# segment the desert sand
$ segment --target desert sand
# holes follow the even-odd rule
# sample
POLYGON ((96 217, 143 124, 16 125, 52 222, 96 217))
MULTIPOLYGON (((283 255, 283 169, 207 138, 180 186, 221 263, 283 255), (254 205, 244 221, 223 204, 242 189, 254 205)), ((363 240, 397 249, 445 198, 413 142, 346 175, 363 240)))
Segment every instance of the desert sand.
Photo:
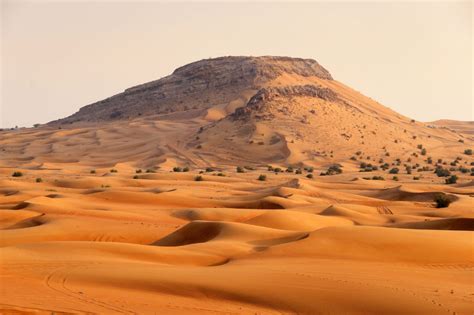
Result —
POLYGON ((474 307, 474 184, 470 171, 474 158, 463 151, 473 147, 474 141, 470 128, 451 122, 449 126, 419 123, 398 114, 329 77, 296 74, 290 71, 276 75, 262 85, 265 90, 245 89, 207 107, 144 115, 98 122, 85 120, 0 132, 0 313, 5 314, 357 314, 472 314, 474 307), (449 167, 454 162, 452 173, 458 176, 457 183, 448 185, 432 171, 435 165, 449 167), (453 200, 449 207, 437 209, 434 198, 440 192, 453 200), (376 164, 388 163, 390 168, 361 172, 361 162, 376 164), (333 164, 341 165, 342 174, 320 176, 333 164), (411 175, 405 171, 405 163, 415 166, 411 175), (399 166, 399 174, 390 174, 389 169, 399 166), (419 144, 429 152, 424 156, 419 144), (381 176, 385 180, 374 180, 372 176, 381 176), (184 172, 177 171, 177 167, 190 169, 184 172))

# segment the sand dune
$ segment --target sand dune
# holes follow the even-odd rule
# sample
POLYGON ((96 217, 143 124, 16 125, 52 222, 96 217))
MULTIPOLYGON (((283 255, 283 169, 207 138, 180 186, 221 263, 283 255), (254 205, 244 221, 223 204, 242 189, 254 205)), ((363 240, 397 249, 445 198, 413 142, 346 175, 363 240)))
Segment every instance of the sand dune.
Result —
POLYGON ((211 313, 270 314, 277 312, 311 314, 319 313, 426 314, 469 314, 473 304, 472 283, 474 264, 471 212, 465 208, 472 204, 473 187, 468 185, 447 190, 457 198, 448 208, 436 209, 430 197, 437 191, 446 191, 446 186, 427 183, 417 184, 393 182, 375 185, 333 177, 319 180, 296 180, 292 174, 269 175, 266 183, 254 180, 264 169, 238 174, 231 170, 223 170, 227 177, 205 175, 202 182, 194 181, 195 172, 178 174, 163 172, 144 174, 142 179, 132 179, 133 171, 124 169, 109 176, 83 173, 79 175, 70 172, 50 173, 46 170, 24 170, 26 175, 19 179, 4 179, 0 199, 2 210, 1 230, 2 284, 2 313, 27 312, 45 313, 52 312, 134 313, 201 314, 211 313), (278 209, 261 207, 266 201, 278 205, 278 209), (38 176, 44 178, 41 184, 30 179, 38 176), (435 213, 442 218, 429 217, 435 213))

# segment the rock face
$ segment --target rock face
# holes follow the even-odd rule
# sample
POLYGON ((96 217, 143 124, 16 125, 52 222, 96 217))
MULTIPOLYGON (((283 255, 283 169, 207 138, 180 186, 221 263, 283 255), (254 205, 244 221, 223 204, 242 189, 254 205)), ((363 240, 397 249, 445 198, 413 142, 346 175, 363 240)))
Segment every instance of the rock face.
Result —
POLYGON ((68 117, 51 123, 66 123, 104 121, 127 119, 140 116, 170 113, 193 110, 204 110, 217 104, 226 103, 237 98, 243 90, 258 90, 267 83, 284 74, 296 75, 303 77, 316 77, 326 80, 332 80, 331 74, 314 60, 296 58, 263 56, 265 57, 223 57, 198 61, 176 69, 170 76, 130 88, 121 93, 101 101, 83 107, 76 113, 68 117))
POLYGON ((251 97, 246 106, 238 108, 236 110, 231 116, 235 119, 239 119, 254 112, 261 112, 265 107, 266 103, 280 97, 288 98, 293 97, 309 97, 322 99, 328 101, 335 102, 337 99, 337 94, 328 88, 307 84, 305 85, 288 86, 261 88, 255 95, 251 97))

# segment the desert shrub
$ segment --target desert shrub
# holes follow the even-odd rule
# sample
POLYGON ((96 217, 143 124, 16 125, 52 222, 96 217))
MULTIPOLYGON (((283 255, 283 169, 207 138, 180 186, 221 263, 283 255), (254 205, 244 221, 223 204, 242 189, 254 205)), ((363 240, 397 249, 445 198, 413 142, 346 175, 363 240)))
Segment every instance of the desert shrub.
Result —
POLYGON ((425 148, 423 148, 420 153, 422 154, 420 155, 424 155, 422 156, 426 155, 427 151, 425 148))
POLYGON ((217 176, 224 177, 225 175, 223 173, 219 172, 217 175, 217 176))
POLYGON ((428 164, 432 164, 433 162, 432 158, 430 157, 428 157, 426 161, 428 164))
POLYGON ((236 167, 236 172, 239 173, 244 173, 245 172, 243 167, 239 166, 236 167))
POLYGON ((140 169, 138 169, 134 172, 137 174, 142 173, 142 170, 140 169))
POLYGON ((330 166, 329 166, 328 170, 325 173, 325 175, 332 175, 341 174, 343 171, 340 164, 335 164, 330 166))
POLYGON ((313 167, 305 167, 307 168, 303 168, 309 173, 311 173, 315 170, 314 169, 313 167))
POLYGON ((23 175, 23 173, 19 171, 15 171, 14 173, 13 171, 12 177, 22 177, 23 175))
POLYGON ((382 170, 386 170, 391 166, 387 163, 382 164, 380 167, 382 170))
POLYGON ((96 170, 90 170, 90 174, 96 174, 96 170))
POLYGON ((459 171, 464 174, 469 173, 470 170, 467 168, 463 167, 459 167, 459 171))
POLYGON ((208 166, 205 170, 205 172, 212 172, 215 170, 213 168, 209 167, 208 166))
POLYGON ((182 172, 189 172, 189 167, 184 167, 182 170, 182 172))
POLYGON ((267 168, 268 171, 272 171, 275 169, 270 165, 268 165, 267 168))
POLYGON ((266 181, 266 177, 267 179, 266 175, 262 174, 260 176, 259 174, 258 180, 261 181, 266 181))
POLYGON ((465 149, 464 152, 464 154, 468 155, 472 155, 473 154, 473 150, 471 149, 465 149))
POLYGON ((391 153, 387 152, 386 151, 385 156, 389 157, 387 156, 390 156, 390 154, 391 153))
POLYGON ((300 169, 296 169, 295 174, 302 174, 302 170, 300 169))
POLYGON ((196 149, 201 149, 202 147, 202 145, 200 144, 196 146, 196 149))
POLYGON ((400 181, 399 180, 398 176, 393 176, 392 180, 396 181, 400 181))
POLYGON ((358 156, 359 156, 363 153, 361 151, 357 151, 355 154, 358 156))
POLYGON ((406 173, 409 174, 413 173, 412 172, 412 167, 410 166, 406 166, 405 170, 406 168, 406 173))
POLYGON ((449 178, 445 179, 445 183, 449 185, 450 184, 454 184, 456 183, 458 178, 457 175, 451 175, 449 178))
POLYGON ((418 180, 421 178, 419 176, 415 176, 414 175, 413 180, 418 180))
POLYGON ((39 183, 43 182, 42 178, 36 178, 35 182, 36 181, 38 183, 39 183))
POLYGON ((134 179, 138 179, 140 177, 138 175, 134 175, 133 178, 134 179))
POLYGON ((458 142, 463 143, 464 143, 464 140, 463 139, 459 139, 458 142))
POLYGON ((395 167, 395 168, 390 169, 389 173, 392 174, 398 174, 399 173, 399 169, 395 167))
POLYGON ((203 181, 203 177, 199 175, 197 176, 195 176, 194 179, 196 181, 203 181))
POLYGON ((435 172, 438 177, 447 177, 451 175, 450 171, 447 169, 441 167, 437 167, 434 172, 435 172))
POLYGON ((252 171, 256 169, 255 168, 251 166, 244 166, 244 169, 252 171))
POLYGON ((286 172, 293 173, 294 171, 293 167, 289 166, 286 170, 286 172))
POLYGON ((437 208, 445 208, 449 206, 452 201, 453 201, 451 197, 443 193, 439 193, 434 196, 434 200, 437 208))
POLYGON ((354 156, 351 156, 350 160, 356 161, 358 159, 354 156))
POLYGON ((282 172, 282 169, 278 167, 276 168, 275 168, 272 170, 276 173, 282 172))
POLYGON ((182 172, 182 168, 180 167, 173 167, 173 172, 182 172))
POLYGON ((422 144, 418 144, 417 147, 417 148, 421 150, 423 147, 423 145, 422 144))
POLYGON ((309 179, 312 179, 313 178, 313 174, 311 173, 310 173, 305 176, 309 179))
POLYGON ((112 173, 116 173, 119 171, 115 169, 111 169, 110 172, 112 173))
POLYGON ((148 169, 147 168, 146 173, 157 173, 152 169, 148 169))
POLYGON ((263 141, 259 141, 258 144, 259 145, 264 145, 264 142, 263 141))

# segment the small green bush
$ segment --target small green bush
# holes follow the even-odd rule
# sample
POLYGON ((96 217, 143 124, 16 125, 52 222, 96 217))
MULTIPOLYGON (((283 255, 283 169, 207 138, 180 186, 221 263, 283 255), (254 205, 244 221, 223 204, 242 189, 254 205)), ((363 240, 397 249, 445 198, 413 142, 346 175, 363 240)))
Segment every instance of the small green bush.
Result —
POLYGON ((182 170, 182 172, 189 172, 189 167, 184 167, 182 170))
POLYGON ((212 172, 215 170, 213 168, 209 167, 208 166, 205 170, 205 172, 212 172))
POLYGON ((399 180, 398 176, 393 176, 392 180, 396 181, 400 181, 399 180))
POLYGON ((422 154, 420 155, 424 155, 422 156, 426 155, 427 151, 425 148, 423 148, 420 153, 422 154))
POLYGON ((239 173, 245 173, 244 168, 240 166, 237 166, 236 170, 238 174, 239 173))
POLYGON ((439 193, 434 196, 434 200, 437 208, 444 208, 448 207, 453 200, 447 195, 443 193, 439 193))
POLYGON ((445 179, 445 183, 449 185, 450 184, 455 184, 457 181, 458 177, 455 175, 451 175, 449 178, 445 179))
POLYGON ((447 169, 441 167, 437 167, 435 171, 436 175, 439 177, 447 177, 451 175, 450 171, 447 169))
POLYGON ((199 175, 197 176, 195 176, 194 179, 196 181, 203 181, 203 177, 199 175))
POLYGON ((259 174, 258 180, 261 181, 266 181, 266 177, 267 179, 266 175, 262 174, 260 176, 259 174))
POLYGON ((398 174, 399 173, 399 169, 395 167, 395 168, 390 169, 389 173, 392 174, 398 174))
POLYGON ((138 169, 134 172, 138 174, 143 172, 142 171, 141 169, 140 169, 138 169))
POLYGON ((180 167, 174 167, 173 170, 173 172, 182 172, 182 168, 180 167))
POLYGON ((312 179, 313 178, 313 174, 311 173, 310 173, 305 176, 309 179, 312 179))
POLYGON ((465 149, 464 152, 464 154, 468 155, 472 155, 473 154, 473 150, 471 149, 465 149))
POLYGON ((23 175, 23 173, 19 171, 15 171, 14 173, 13 171, 12 177, 22 177, 23 175))
POLYGON ((35 182, 36 181, 38 183, 39 183, 43 182, 42 178, 36 178, 35 182))
POLYGON ((111 169, 110 172, 112 173, 116 173, 119 171, 115 169, 111 169))

